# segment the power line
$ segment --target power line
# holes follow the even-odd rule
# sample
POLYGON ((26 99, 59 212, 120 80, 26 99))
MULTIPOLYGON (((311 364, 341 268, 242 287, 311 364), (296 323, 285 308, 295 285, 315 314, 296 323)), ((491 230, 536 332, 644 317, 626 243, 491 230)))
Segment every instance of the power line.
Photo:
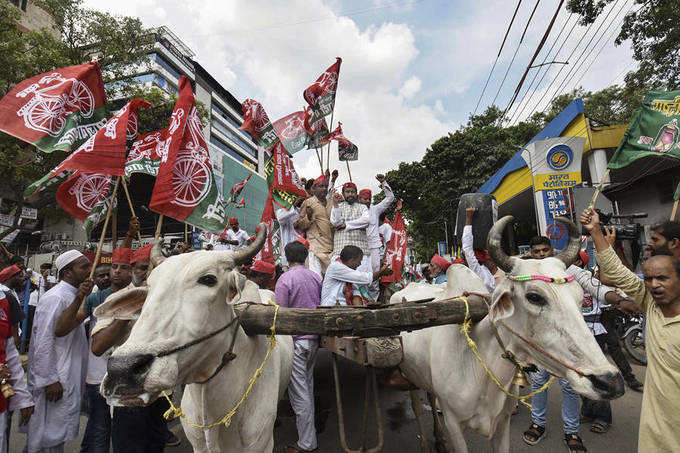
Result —
POLYGON ((545 32, 535 51, 533 56, 528 64, 526 69, 518 84, 514 93, 508 105, 504 111, 501 117, 501 122, 507 111, 511 108, 519 93, 528 73, 543 47, 548 37, 556 19, 561 9, 564 0, 560 0, 560 2, 557 7, 553 16, 545 32))
MULTIPOLYGON (((555 92, 553 96, 544 107, 543 110, 545 110, 555 98, 563 93, 565 88, 567 84, 564 82, 568 80, 567 79, 571 80, 570 76, 578 70, 578 65, 590 45, 595 37, 598 33, 616 6, 621 0, 616 0, 616 1, 609 10, 603 20, 599 23, 598 27, 593 34, 579 56, 562 81, 560 86, 555 92)), ((606 30, 601 34, 599 40, 603 36, 606 30)), ((619 10, 619 14, 623 11, 619 10)))
MULTIPOLYGON (((550 67, 546 65, 545 70, 542 66, 535 74, 516 109, 509 123, 512 124, 516 116, 521 119, 521 114, 524 110, 530 99, 537 90, 543 80, 549 71, 550 67), (527 95, 534 85, 534 82, 542 71, 543 74, 531 95, 527 95)), ((571 13, 566 20, 552 45, 548 51, 542 63, 542 64, 546 62, 564 30, 572 18, 573 17, 579 18, 578 16, 571 13)), ((569 38, 573 32, 575 28, 572 27, 555 54, 552 58, 556 59, 569 38)))
MULTIPOLYGON (((564 69, 566 65, 562 65, 560 69, 555 77, 551 81, 547 88, 541 96, 541 97, 534 107, 530 112, 537 111, 538 107, 542 102, 545 97, 561 74, 564 69)), ((592 22, 584 32, 578 42, 569 55, 565 60, 569 61, 589 32, 595 23, 596 22, 592 22)), ((614 8, 616 5, 615 3, 610 10, 614 8)), ((619 0, 617 0, 617 4, 619 0)))
POLYGON ((476 105, 473 115, 475 115, 488 85, 493 72, 495 68, 498 61, 507 38, 513 24, 518 11, 521 4, 523 0, 519 0, 511 20, 509 24, 502 42, 499 50, 485 84, 476 105))
POLYGON ((491 105, 495 105, 496 101, 503 86, 507 78, 509 72, 514 62, 516 56, 522 43, 529 25, 540 2, 540 0, 537 0, 523 32, 514 54, 504 76, 502 81, 494 98, 491 105))

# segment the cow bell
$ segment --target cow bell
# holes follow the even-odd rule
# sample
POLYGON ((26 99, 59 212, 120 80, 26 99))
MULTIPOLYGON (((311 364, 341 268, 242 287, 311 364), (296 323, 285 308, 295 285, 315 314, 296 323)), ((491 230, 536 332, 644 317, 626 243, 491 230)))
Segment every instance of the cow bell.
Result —
POLYGON ((521 368, 522 367, 516 367, 516 370, 515 375, 512 382, 514 385, 517 385, 522 388, 527 386, 529 383, 524 372, 521 368))

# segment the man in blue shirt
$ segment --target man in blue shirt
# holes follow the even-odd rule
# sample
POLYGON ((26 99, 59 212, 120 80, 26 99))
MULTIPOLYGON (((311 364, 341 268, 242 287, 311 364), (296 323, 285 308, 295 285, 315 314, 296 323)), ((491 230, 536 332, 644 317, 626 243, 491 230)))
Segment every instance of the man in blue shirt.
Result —
POLYGON ((447 283, 446 271, 451 264, 452 263, 438 254, 436 254, 432 257, 429 268, 431 276, 434 278, 434 284, 447 283))

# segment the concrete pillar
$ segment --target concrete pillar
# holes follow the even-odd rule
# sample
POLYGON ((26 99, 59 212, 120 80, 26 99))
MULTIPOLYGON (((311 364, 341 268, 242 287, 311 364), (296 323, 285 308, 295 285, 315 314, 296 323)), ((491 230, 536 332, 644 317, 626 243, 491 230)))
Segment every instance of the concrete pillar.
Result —
MULTIPOLYGON (((600 179, 605 173, 607 169, 607 160, 606 151, 603 149, 593 149, 587 156, 588 166, 591 178, 591 185, 596 186, 600 183, 600 179)), ((608 174, 604 181, 605 186, 611 182, 608 174)))

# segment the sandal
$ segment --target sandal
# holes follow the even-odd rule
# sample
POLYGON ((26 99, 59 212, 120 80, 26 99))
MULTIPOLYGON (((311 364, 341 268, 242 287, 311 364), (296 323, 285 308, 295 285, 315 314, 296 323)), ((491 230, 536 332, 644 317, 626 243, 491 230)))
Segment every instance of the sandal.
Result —
POLYGON ((523 434, 523 439, 525 443, 532 446, 536 445, 545 435, 545 427, 542 427, 534 423, 532 423, 529 428, 523 434))
POLYGON ((318 451, 318 446, 316 449, 312 450, 304 450, 300 448, 297 444, 293 444, 295 445, 290 445, 286 446, 285 451, 285 453, 309 453, 318 451))
POLYGON ((567 447, 569 452, 581 452, 585 453, 587 450, 582 441, 580 437, 576 433, 566 434, 565 432, 564 439, 565 444, 567 447))
POLYGON ((596 433, 601 434, 606 432, 610 428, 610 424, 604 422, 596 421, 597 422, 593 422, 590 428, 590 431, 596 433))

